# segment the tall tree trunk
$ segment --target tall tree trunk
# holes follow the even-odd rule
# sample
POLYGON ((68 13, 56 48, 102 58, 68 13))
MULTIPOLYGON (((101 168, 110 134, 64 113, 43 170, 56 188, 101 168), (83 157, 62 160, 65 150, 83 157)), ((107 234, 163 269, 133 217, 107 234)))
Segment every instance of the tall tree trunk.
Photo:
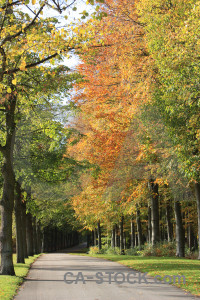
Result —
POLYGON ((15 206, 15 211, 16 229, 16 249, 17 259, 17 263, 25 263, 24 258, 24 251, 23 238, 22 227, 23 229, 22 218, 22 208, 21 204, 22 200, 22 193, 20 184, 17 181, 16 183, 16 187, 15 206))
POLYGON ((152 235, 152 244, 154 245, 158 242, 160 241, 159 222, 159 202, 158 197, 159 199, 158 192, 158 184, 153 181, 155 180, 150 180, 151 201, 151 217, 152 235))
POLYGON ((126 242, 126 232, 123 233, 123 238, 124 250, 126 250, 126 245, 127 247, 126 242))
POLYGON ((14 117, 16 102, 16 97, 12 92, 7 102, 5 102, 6 118, 6 142, 5 146, 0 146, 0 150, 3 156, 3 163, 2 174, 4 182, 3 183, 3 192, 0 204, 1 212, 1 230, 0 237, 1 265, 1 269, 0 273, 3 275, 15 275, 12 254, 13 250, 12 239, 12 216, 14 205, 14 197, 15 181, 13 169, 13 153, 15 138, 15 122, 14 117))
POLYGON ((134 248, 135 246, 135 227, 133 219, 131 219, 131 248, 134 248))
POLYGON ((23 243, 24 253, 24 257, 27 258, 28 258, 27 249, 27 245, 26 230, 27 225, 26 222, 26 202, 24 201, 23 200, 21 204, 22 212, 22 225, 23 223, 22 230, 23 243))
POLYGON ((151 218, 151 208, 149 204, 148 206, 148 243, 150 244, 152 241, 152 233, 151 218))
POLYGON ((138 243, 139 249, 141 249, 141 245, 143 244, 142 232, 141 221, 140 216, 140 212, 139 208, 137 208, 136 213, 136 221, 137 225, 138 239, 138 243))
POLYGON ((36 217, 32 217, 33 234, 33 242, 34 254, 38 254, 38 248, 37 241, 37 237, 36 222, 36 217))
POLYGON ((90 246, 90 235, 88 231, 87 233, 87 248, 91 247, 90 246))
POLYGON ((98 245, 97 244, 97 231, 95 227, 94 229, 94 246, 98 245))
POLYGON ((94 230, 92 230, 92 246, 94 246, 94 230))
POLYGON ((138 246, 138 233, 136 233, 135 236, 135 246, 138 246))
POLYGON ((124 227, 123 229, 124 225, 124 216, 121 217, 120 226, 120 254, 123 255, 124 253, 124 237, 123 239, 124 233, 123 231, 124 227))
POLYGON ((101 244, 101 231, 100 222, 99 220, 97 226, 98 224, 98 248, 100 251, 102 247, 101 244))
POLYGON ((115 247, 118 247, 119 246, 118 241, 118 227, 116 223, 115 226, 115 247))
POLYGON ((170 203, 170 201, 167 201, 166 208, 166 216, 167 228, 167 232, 168 242, 172 241, 173 237, 173 225, 171 221, 172 216, 171 215, 172 211, 170 203))
POLYGON ((198 259, 200 259, 200 183, 195 183, 195 192, 197 204, 198 220, 198 235, 199 253, 198 259))
POLYGON ((182 219, 181 210, 181 206, 180 201, 175 201, 174 206, 175 211, 176 229, 176 256, 180 257, 184 257, 185 255, 185 242, 183 226, 182 219))
POLYGON ((27 238, 27 252, 28 256, 32 256, 34 255, 33 240, 33 230, 32 221, 32 217, 31 213, 28 213, 27 216, 27 230, 26 234, 27 238))
POLYGON ((36 225, 37 239, 38 253, 41 253, 41 230, 39 222, 38 221, 36 225))
POLYGON ((115 225, 112 230, 111 244, 111 247, 114 248, 115 248, 115 233, 116 235, 115 230, 115 225))
POLYGON ((194 248, 194 235, 193 226, 190 222, 187 229, 188 231, 188 246, 191 252, 194 248))

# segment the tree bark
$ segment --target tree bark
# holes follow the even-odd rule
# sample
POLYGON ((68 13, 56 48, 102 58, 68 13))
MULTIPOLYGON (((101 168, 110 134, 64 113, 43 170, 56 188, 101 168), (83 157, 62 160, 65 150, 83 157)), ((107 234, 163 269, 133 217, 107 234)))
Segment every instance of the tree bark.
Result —
POLYGON ((23 224, 22 229, 23 244, 24 252, 24 257, 27 258, 28 258, 27 249, 27 245, 26 230, 27 225, 26 222, 26 202, 24 201, 23 200, 21 205, 22 209, 22 226, 23 224))
POLYGON ((187 229, 188 229, 188 246, 190 250, 190 251, 194 250, 194 235, 193 226, 190 222, 187 229))
POLYGON ((138 244, 140 250, 141 248, 142 243, 143 245, 142 229, 141 225, 140 212, 139 208, 137 208, 136 213, 136 221, 137 225, 138 239, 138 244))
POLYGON ((124 251, 125 251, 127 246, 126 239, 126 232, 123 233, 123 237, 124 251))
POLYGON ((150 180, 151 201, 151 218, 152 236, 152 245, 154 245, 158 242, 160 241, 159 223, 159 213, 158 188, 158 184, 153 181, 155 180, 150 180))
POLYGON ((118 227, 115 223, 115 247, 118 247, 119 246, 118 239, 118 227))
POLYGON ((25 263, 24 258, 24 251, 23 238, 22 227, 23 229, 22 218, 22 204, 21 206, 22 200, 22 193, 20 184, 17 181, 16 183, 16 187, 15 206, 15 211, 16 229, 16 249, 17 259, 17 263, 25 263))
POLYGON ((97 244, 97 231, 95 227, 94 232, 94 246, 98 245, 97 244))
POLYGON ((100 251, 102 247, 101 242, 101 231, 100 222, 99 220, 97 226, 98 224, 98 248, 100 251))
POLYGON ((172 212, 171 208, 170 201, 167 201, 166 208, 166 216, 167 228, 167 232, 168 242, 172 241, 173 237, 173 225, 171 221, 171 212, 172 212))
POLYGON ((151 218, 151 208, 149 204, 148 206, 148 243, 150 244, 152 241, 152 233, 151 218))
POLYGON ((15 124, 14 117, 16 102, 16 97, 11 92, 9 100, 5 103, 6 117, 6 142, 5 146, 0 146, 0 150, 3 155, 3 163, 2 174, 4 182, 3 183, 3 191, 2 198, 0 203, 1 213, 1 230, 0 237, 1 265, 1 269, 0 273, 3 275, 15 275, 12 256, 13 247, 12 242, 12 216, 14 205, 14 199, 15 179, 13 169, 13 153, 15 138, 15 124))
POLYGON ((175 201, 174 206, 175 211, 176 229, 176 256, 179 257, 184 257, 185 255, 185 242, 183 226, 181 212, 181 206, 180 201, 175 201))
POLYGON ((198 220, 198 244, 199 252, 198 259, 200 259, 200 183, 195 183, 195 192, 197 204, 198 220))
POLYGON ((38 253, 41 253, 41 230, 40 225, 37 221, 36 227, 37 237, 37 239, 38 253))
POLYGON ((28 256, 32 256, 34 255, 33 240, 33 230, 32 221, 32 217, 31 213, 28 213, 27 216, 27 230, 26 234, 27 238, 27 252, 28 256))
POLYGON ((135 227, 133 219, 131 221, 131 248, 134 248, 135 246, 135 227))
POLYGON ((112 234, 111 243, 111 247, 114 248, 115 248, 115 233, 116 235, 115 230, 115 225, 112 230, 112 234))
POLYGON ((33 244, 34 254, 38 254, 38 249, 37 238, 36 223, 36 218, 34 217, 32 217, 33 234, 33 244))
POLYGON ((124 253, 124 233, 123 231, 124 227, 123 229, 124 223, 124 216, 121 217, 120 226, 120 254, 123 255, 124 253))

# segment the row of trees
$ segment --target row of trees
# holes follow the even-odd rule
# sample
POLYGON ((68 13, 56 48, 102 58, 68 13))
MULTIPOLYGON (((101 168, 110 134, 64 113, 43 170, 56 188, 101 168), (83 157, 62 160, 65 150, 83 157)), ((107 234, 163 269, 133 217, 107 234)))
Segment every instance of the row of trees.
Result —
MULTIPOLYGON (((83 40, 80 34, 74 31, 75 24, 67 20, 76 9, 75 5, 77 1, 32 1, 22 0, 16 1, 0 0, 0 7, 0 150, 1 154, 0 159, 2 169, 1 178, 1 234, 0 238, 1 246, 1 275, 14 275, 13 258, 13 212, 15 208, 15 218, 17 246, 17 261, 23 263, 26 256, 41 252, 41 248, 48 251, 77 243, 78 237, 76 232, 77 222, 73 216, 73 209, 66 203, 74 188, 74 182, 81 170, 88 168, 89 163, 76 161, 66 153, 66 146, 73 131, 65 126, 68 121, 68 116, 71 109, 71 105, 64 105, 73 83, 81 79, 79 74, 71 72, 69 68, 62 64, 63 59, 69 57, 71 51, 76 48, 80 48, 83 40), (54 232, 51 236, 50 231, 54 232)), ((83 19, 87 14, 83 11, 82 15, 83 19)))
MULTIPOLYGON (((99 4, 98 9, 103 17, 99 19, 91 19, 80 26, 79 31, 92 33, 85 44, 84 51, 79 50, 81 61, 79 71, 85 80, 75 85, 76 93, 74 98, 77 108, 77 112, 73 126, 85 136, 68 151, 77 159, 84 158, 99 166, 99 172, 91 175, 83 174, 81 178, 81 192, 73 197, 72 204, 79 219, 86 228, 94 231, 98 223, 111 233, 112 230, 113 246, 117 228, 120 227, 121 249, 123 249, 123 223, 131 224, 132 247, 134 244, 134 231, 136 231, 137 244, 141 245, 145 240, 154 245, 161 240, 177 239, 177 256, 184 256, 184 249, 186 238, 190 248, 200 248, 197 244, 200 234, 200 188, 199 165, 199 67, 199 48, 198 37, 199 33, 198 18, 200 4, 198 0, 185 1, 154 0, 122 1, 105 0, 103 4, 99 4)), ((72 139, 77 140, 76 133, 72 139)))
POLYGON ((90 17, 85 9, 82 14, 83 25, 74 24, 67 20, 76 9, 75 5, 76 1, 66 1, 62 3, 55 1, 14 1, 0 0, 0 120, 1 184, 2 189, 1 208, 1 274, 14 275, 12 256, 13 249, 12 240, 13 209, 15 204, 18 261, 23 261, 28 253, 39 252, 42 246, 41 240, 43 235, 43 249, 50 251, 74 244, 78 239, 75 230, 81 225, 93 231, 98 226, 100 248, 101 244, 101 226, 113 232, 113 245, 118 245, 114 237, 118 236, 120 224, 121 250, 123 250, 123 227, 131 222, 133 246, 135 228, 138 246, 147 240, 154 245, 161 239, 177 239, 177 256, 184 256, 185 235, 191 248, 196 246, 200 233, 199 135, 199 45, 198 41, 199 29, 198 23, 199 1, 191 0, 186 3, 182 0, 94 1, 86 1, 94 6, 90 17), (68 57, 71 50, 75 50, 82 62, 79 67, 79 73, 73 73, 65 66, 61 64, 62 59, 68 57), (66 107, 61 101, 69 96, 69 91, 73 84, 75 88, 74 98, 66 107), (68 126, 64 126, 67 115, 72 108, 76 111, 68 126), (73 217, 75 209, 78 220, 73 217), (71 198, 71 207, 67 200, 71 198))

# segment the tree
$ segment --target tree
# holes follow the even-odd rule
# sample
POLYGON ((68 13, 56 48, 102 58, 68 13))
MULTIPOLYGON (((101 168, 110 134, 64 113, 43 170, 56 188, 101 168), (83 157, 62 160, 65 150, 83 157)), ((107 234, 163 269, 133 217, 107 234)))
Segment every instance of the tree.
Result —
MULTIPOLYGON (((140 17, 140 21, 145 24, 146 39, 149 51, 153 59, 157 73, 155 77, 154 92, 155 104, 158 108, 167 132, 170 135, 174 149, 178 159, 179 166, 184 176, 188 178, 188 181, 194 185, 193 190, 196 190, 196 196, 198 215, 200 215, 199 208, 199 144, 199 52, 199 46, 197 41, 199 33, 198 18, 200 6, 198 1, 170 1, 156 1, 156 5, 151 1, 146 0, 138 2, 137 6, 140 17)), ((200 221, 198 228, 200 236, 200 221)))

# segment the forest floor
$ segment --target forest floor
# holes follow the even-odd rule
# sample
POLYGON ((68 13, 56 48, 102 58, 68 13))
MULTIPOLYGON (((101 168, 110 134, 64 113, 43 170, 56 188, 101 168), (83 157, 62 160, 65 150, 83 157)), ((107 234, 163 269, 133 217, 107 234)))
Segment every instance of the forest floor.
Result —
POLYGON ((178 283, 178 279, 172 284, 194 295, 200 296, 200 260, 187 259, 183 258, 169 257, 150 257, 152 256, 144 257, 137 256, 119 255, 99 254, 95 254, 77 253, 76 255, 90 256, 93 257, 100 258, 117 262, 138 271, 147 272, 149 276, 153 276, 160 275, 162 279, 167 275, 172 277, 178 275, 184 275, 186 280, 185 283, 178 283))
POLYGON ((23 282, 28 272, 31 265, 40 255, 36 255, 28 258, 29 259, 25 259, 25 264, 16 263, 16 254, 13 255, 15 274, 16 272, 16 276, 11 276, 1 275, 0 278, 0 299, 3 300, 8 300, 13 299, 13 297, 16 293, 18 288, 23 282))

